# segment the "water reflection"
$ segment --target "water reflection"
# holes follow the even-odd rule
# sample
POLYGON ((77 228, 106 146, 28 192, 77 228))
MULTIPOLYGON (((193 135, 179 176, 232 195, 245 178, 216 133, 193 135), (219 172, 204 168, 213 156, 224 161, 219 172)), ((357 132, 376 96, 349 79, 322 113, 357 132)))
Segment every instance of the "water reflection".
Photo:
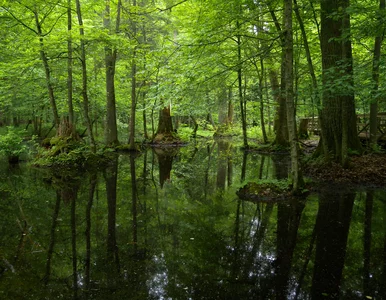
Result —
POLYGON ((385 299, 386 233, 386 193, 382 191, 354 192, 330 189, 311 195, 308 199, 265 203, 256 203, 238 200, 235 192, 243 182, 263 178, 287 178, 289 161, 283 156, 270 157, 239 151, 228 142, 202 144, 165 151, 151 150, 138 156, 130 155, 119 156, 100 174, 64 175, 58 176, 21 166, 19 170, 2 169, 0 173, 1 217, 0 260, 0 299, 143 299, 362 299, 367 296, 376 299, 385 299))

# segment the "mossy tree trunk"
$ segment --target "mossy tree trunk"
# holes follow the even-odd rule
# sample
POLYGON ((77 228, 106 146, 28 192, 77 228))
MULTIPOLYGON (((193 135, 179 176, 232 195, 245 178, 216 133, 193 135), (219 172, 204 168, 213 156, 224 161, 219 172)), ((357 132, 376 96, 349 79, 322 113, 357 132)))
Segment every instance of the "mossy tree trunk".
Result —
POLYGON ((321 2, 321 39, 323 79, 323 104, 321 115, 323 121, 321 125, 322 135, 321 143, 322 143, 321 151, 327 161, 334 160, 346 167, 348 163, 348 150, 362 151, 361 146, 357 133, 355 107, 353 87, 352 49, 349 37, 350 31, 350 17, 345 11, 349 4, 349 0, 327 0, 321 2), (338 13, 338 17, 331 18, 333 15, 338 13))
POLYGON ((153 139, 153 143, 172 143, 176 141, 177 139, 174 135, 172 120, 171 115, 170 106, 167 106, 160 110, 159 117, 158 127, 155 138, 153 139))

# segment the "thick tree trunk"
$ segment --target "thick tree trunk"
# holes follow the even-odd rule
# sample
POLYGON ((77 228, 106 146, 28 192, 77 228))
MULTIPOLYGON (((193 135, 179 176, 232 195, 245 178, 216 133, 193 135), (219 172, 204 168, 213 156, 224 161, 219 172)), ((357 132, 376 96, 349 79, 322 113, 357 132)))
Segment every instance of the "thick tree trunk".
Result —
POLYGON ((326 0, 321 2, 321 37, 323 80, 323 107, 321 112, 322 122, 321 126, 322 136, 321 143, 323 143, 321 148, 327 162, 331 158, 345 166, 348 164, 348 149, 357 151, 361 151, 361 145, 357 135, 356 120, 353 86, 352 51, 349 38, 350 22, 349 15, 340 13, 341 16, 332 18, 332 14, 345 11, 349 4, 349 0, 326 0))
POLYGON ((159 116, 159 120, 157 132, 155 138, 153 139, 153 143, 157 144, 158 143, 165 143, 165 144, 178 142, 179 140, 178 138, 174 136, 173 126, 172 121, 170 109, 170 106, 168 106, 163 108, 160 112, 159 116))
MULTIPOLYGON (((288 147, 289 145, 288 129, 287 124, 287 112, 285 94, 285 63, 284 50, 282 54, 281 71, 281 84, 279 87, 279 82, 275 71, 271 70, 270 75, 271 84, 275 99, 278 105, 274 122, 274 130, 276 135, 275 139, 274 144, 280 147, 288 147)), ((284 33, 274 11, 272 7, 269 7, 269 10, 277 31, 279 35, 282 48, 283 50, 285 47, 285 38, 284 33)))
MULTIPOLYGON (((115 84, 114 80, 115 76, 115 67, 116 61, 117 51, 112 49, 109 45, 105 47, 105 55, 106 77, 106 122, 105 143, 109 146, 113 146, 119 144, 118 138, 116 116, 115 84)), ((104 22, 104 27, 108 30, 110 30, 111 23, 110 16, 110 1, 108 0, 106 2, 104 22)), ((118 5, 117 28, 119 28, 120 5, 118 5)))

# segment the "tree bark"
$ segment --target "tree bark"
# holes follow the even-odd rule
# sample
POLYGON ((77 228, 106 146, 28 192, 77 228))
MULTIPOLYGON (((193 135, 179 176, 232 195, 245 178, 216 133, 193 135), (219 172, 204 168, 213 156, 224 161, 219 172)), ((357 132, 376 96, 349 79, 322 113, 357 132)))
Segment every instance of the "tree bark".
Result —
MULTIPOLYGON (((238 84, 238 88, 240 107, 241 118, 242 122, 243 142, 243 146, 245 149, 249 148, 248 144, 247 133, 246 113, 245 109, 243 93, 242 88, 242 75, 241 54, 241 36, 237 34, 237 42, 238 64, 237 72, 238 84)), ((240 23, 237 19, 237 28, 239 29, 240 27, 240 23)))
POLYGON ((155 138, 153 139, 153 143, 174 143, 179 140, 174 135, 172 120, 170 110, 170 106, 168 106, 163 108, 160 112, 159 116, 159 120, 157 132, 155 138))
MULTIPOLYGON (((109 146, 113 146, 119 144, 118 137, 117 129, 116 110, 115 87, 115 69, 117 53, 116 49, 113 50, 110 45, 105 45, 105 55, 106 77, 106 122, 105 143, 109 146)), ((110 30, 111 23, 110 14, 110 0, 107 0, 105 8, 104 25, 106 29, 110 30)), ((116 29, 119 29, 120 13, 120 3, 119 1, 117 11, 118 9, 116 29)))
POLYGON ((274 130, 276 134, 274 144, 283 147, 288 147, 289 144, 288 137, 287 116, 286 111, 286 101, 282 94, 281 88, 280 88, 277 76, 277 72, 271 69, 270 73, 270 77, 271 85, 274 97, 277 103, 277 107, 276 112, 274 123, 274 130))
POLYGON ((76 0, 76 7, 77 15, 79 26, 79 30, 81 39, 80 44, 81 55, 82 73, 82 90, 83 106, 85 121, 86 121, 87 131, 90 139, 92 152, 96 152, 96 145, 92 128, 92 123, 90 117, 89 109, 90 103, 89 105, 88 90, 88 82, 87 69, 86 58, 85 43, 84 36, 83 21, 81 11, 81 7, 80 0, 76 0))
POLYGON ((321 115, 323 121, 321 125, 322 135, 321 143, 323 144, 321 148, 326 161, 330 161, 330 158, 344 166, 348 165, 348 153, 349 149, 361 152, 362 148, 357 133, 353 83, 352 54, 351 41, 349 40, 350 28, 350 18, 346 11, 349 4, 349 0, 326 0, 321 2, 321 37, 322 59, 323 97, 323 104, 321 115), (332 14, 338 14, 336 17, 332 18, 332 14))
POLYGON ((261 72, 259 78, 259 86, 260 104, 260 108, 259 106, 260 112, 260 120, 262 131, 263 138, 264 144, 267 144, 268 143, 268 139, 266 131, 264 113, 264 104, 263 97, 264 99, 263 87, 264 77, 265 71, 263 58, 261 56, 260 60, 261 72))
MULTIPOLYGON (((378 95, 377 95, 379 87, 379 74, 381 54, 381 47, 383 39, 384 30, 382 34, 378 33, 375 39, 373 59, 372 72, 373 88, 372 92, 372 96, 370 106, 370 147, 373 148, 376 146, 377 142, 378 120, 377 122, 378 106, 378 95)), ((385 11, 385 0, 379 0, 379 14, 378 18, 380 23, 382 22, 381 18, 381 14, 385 11)))
POLYGON ((67 44, 68 48, 67 53, 68 53, 67 66, 68 80, 67 78, 68 100, 68 108, 69 122, 74 130, 75 132, 75 124, 73 104, 73 60, 72 37, 72 13, 71 0, 67 0, 67 7, 68 29, 68 37, 67 44))
MULTIPOLYGON (((131 100, 130 121, 129 128, 130 132, 129 137, 129 149, 131 150, 135 150, 135 124, 136 106, 137 102, 136 91, 136 74, 137 70, 136 61, 136 47, 134 47, 132 55, 131 76, 131 100)), ((135 39, 136 39, 137 33, 137 24, 135 19, 133 19, 132 24, 132 34, 135 39)), ((136 4, 137 6, 136 0, 133 0, 133 2, 132 6, 136 9, 136 4)))
POLYGON ((285 59, 285 82, 287 117, 288 131, 291 156, 291 168, 292 190, 295 194, 303 187, 304 183, 301 171, 300 164, 298 140, 296 127, 295 110, 293 91, 293 44, 292 21, 292 0, 285 0, 284 3, 285 41, 284 45, 285 59))
MULTIPOLYGON (((278 105, 274 122, 274 130, 276 135, 275 139, 274 144, 280 147, 284 147, 285 148, 289 146, 289 142, 287 122, 287 112, 285 94, 285 62, 284 51, 282 51, 281 74, 281 85, 279 85, 276 72, 271 70, 270 75, 271 82, 273 93, 278 105)), ((285 33, 282 29, 280 24, 272 7, 269 7, 269 10, 277 31, 279 35, 282 49, 286 48, 285 47, 285 33)))
POLYGON ((53 86, 51 80, 51 71, 49 65, 47 56, 44 50, 44 42, 42 30, 38 14, 35 10, 34 15, 35 21, 40 44, 40 55, 44 68, 45 72, 46 82, 48 92, 52 111, 53 115, 54 122, 56 130, 58 130, 60 122, 60 120, 57 109, 56 100, 55 98, 53 86))

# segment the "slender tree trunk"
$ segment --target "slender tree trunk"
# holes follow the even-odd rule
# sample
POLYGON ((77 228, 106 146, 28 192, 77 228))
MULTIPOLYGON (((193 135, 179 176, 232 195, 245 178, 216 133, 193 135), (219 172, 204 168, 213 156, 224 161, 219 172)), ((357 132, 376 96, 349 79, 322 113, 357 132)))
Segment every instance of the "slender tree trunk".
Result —
MULTIPOLYGON (((110 146, 116 145, 119 143, 117 129, 116 110, 115 87, 115 69, 117 53, 116 49, 113 50, 111 46, 107 45, 105 48, 105 54, 106 76, 106 107, 107 111, 106 116, 106 122, 105 143, 110 146)), ((105 12, 104 21, 104 25, 105 29, 111 31, 110 6, 110 0, 106 0, 105 12)), ((119 30, 120 14, 120 10, 121 4, 119 0, 117 11, 117 20, 116 27, 117 31, 119 30)))
POLYGON ((228 93, 228 105, 227 122, 228 126, 231 126, 233 122, 233 116, 234 112, 233 103, 232 101, 233 97, 232 89, 230 86, 228 93))
POLYGON ((270 74, 270 78, 273 94, 277 104, 276 114, 274 122, 274 130, 276 134, 274 144, 283 147, 288 147, 289 144, 288 139, 288 134, 287 119, 285 97, 283 97, 281 89, 279 85, 277 72, 271 69, 270 74))
POLYGON ((292 19, 292 0, 284 0, 284 5, 285 38, 285 48, 283 49, 285 53, 285 76, 286 97, 287 119, 290 146, 291 158, 291 173, 293 188, 292 187, 293 192, 297 193, 304 183, 300 167, 298 140, 296 128, 295 109, 293 93, 293 42, 292 19))
POLYGON ((68 50, 67 49, 68 57, 67 61, 68 67, 67 69, 68 73, 67 85, 68 93, 68 106, 69 122, 75 132, 75 124, 73 104, 73 60, 72 37, 72 11, 71 0, 67 0, 67 6, 68 28, 68 38, 67 42, 68 50))
MULTIPOLYGON (((294 0, 294 9, 297 20, 301 31, 304 47, 306 53, 307 63, 312 83, 312 87, 313 91, 312 92, 313 98, 317 108, 319 120, 320 127, 323 122, 323 117, 321 111, 321 103, 319 93, 318 84, 313 63, 311 53, 305 28, 302 17, 301 17, 297 0, 294 0)), ((323 152, 328 154, 328 149, 325 143, 320 144, 324 147, 323 152)), ((321 135, 322 140, 327 138, 325 137, 323 138, 324 133, 322 130, 321 135)), ((318 30, 319 33, 319 26, 317 22, 318 30)))
POLYGON ((39 16, 37 12, 34 12, 35 21, 40 44, 40 56, 44 67, 47 87, 51 107, 53 115, 54 122, 56 130, 58 130, 60 122, 60 120, 57 109, 56 100, 55 98, 53 86, 51 80, 51 71, 48 63, 48 59, 46 54, 44 50, 44 42, 42 30, 40 23, 39 16))
MULTIPOLYGON (((135 150, 135 125, 136 105, 137 101, 136 92, 136 74, 137 70, 136 61, 136 47, 134 47, 132 55, 131 76, 131 100, 130 121, 129 128, 130 132, 129 139, 129 149, 131 150, 135 150)), ((132 34, 134 38, 135 39, 136 39, 137 33, 137 23, 135 19, 133 19, 132 24, 132 34)), ((137 4, 136 0, 133 0, 133 2, 132 6, 136 9, 137 4)))
POLYGON ((260 59, 261 73, 259 77, 259 84, 260 104, 260 120, 262 131, 263 138, 264 144, 268 143, 268 138, 266 133, 264 113, 264 104, 263 97, 264 99, 263 87, 264 77, 265 71, 264 64, 262 56, 260 59))
MULTIPOLYGON (((241 54, 241 36, 237 34, 237 39, 238 67, 237 72, 238 84, 238 88, 240 107, 240 112, 242 121, 243 141, 243 146, 245 149, 249 148, 248 143, 247 134, 246 113, 245 109, 243 93, 242 88, 242 75, 241 54)), ((241 22, 237 21, 237 28, 239 29, 240 27, 240 23, 241 22)))
POLYGON ((81 39, 80 44, 81 55, 82 71, 82 90, 83 106, 85 121, 86 121, 87 131, 90 139, 92 151, 95 152, 96 150, 96 145, 92 128, 92 123, 90 117, 89 109, 90 105, 88 95, 88 81, 87 70, 86 55, 84 35, 83 21, 82 17, 80 0, 76 0, 76 8, 78 20, 81 39))
MULTIPOLYGON (((270 76, 272 88, 276 100, 278 105, 274 122, 274 130, 276 134, 274 144, 280 147, 288 147, 289 143, 288 131, 287 122, 287 114, 285 94, 285 77, 286 79, 285 70, 285 62, 284 51, 282 52, 281 73, 281 85, 279 85, 276 72, 272 71, 270 72, 270 76)), ((269 6, 269 10, 277 31, 279 35, 282 49, 286 48, 285 47, 285 40, 284 33, 273 9, 269 6)))
POLYGON ((144 139, 147 140, 149 139, 149 136, 147 130, 147 118, 146 111, 145 107, 146 108, 145 98, 145 94, 144 92, 142 100, 143 106, 143 125, 144 135, 144 139))
MULTIPOLYGON (((373 86, 372 97, 370 105, 370 147, 373 148, 377 145, 377 138, 378 124, 377 120, 378 108, 378 94, 377 96, 379 85, 379 77, 380 65, 381 51, 381 47, 383 40, 383 33, 377 35, 375 39, 373 59, 372 72, 373 86)), ((379 15, 383 14, 385 10, 385 0, 379 0, 379 15)), ((378 17, 380 23, 381 25, 381 17, 378 17)))

